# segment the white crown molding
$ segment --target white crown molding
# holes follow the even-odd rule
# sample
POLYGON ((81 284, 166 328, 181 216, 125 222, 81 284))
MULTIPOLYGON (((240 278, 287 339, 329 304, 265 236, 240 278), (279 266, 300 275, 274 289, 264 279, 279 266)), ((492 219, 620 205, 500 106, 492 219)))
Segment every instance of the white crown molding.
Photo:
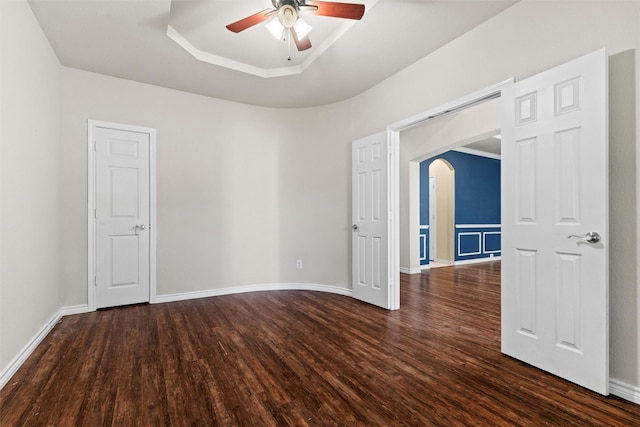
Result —
POLYGON ((300 74, 306 68, 304 63, 300 65, 279 68, 267 69, 255 66, 203 51, 194 46, 176 30, 168 24, 167 31, 167 36, 170 38, 195 58, 200 61, 256 76, 264 78, 268 78, 292 75, 300 74))

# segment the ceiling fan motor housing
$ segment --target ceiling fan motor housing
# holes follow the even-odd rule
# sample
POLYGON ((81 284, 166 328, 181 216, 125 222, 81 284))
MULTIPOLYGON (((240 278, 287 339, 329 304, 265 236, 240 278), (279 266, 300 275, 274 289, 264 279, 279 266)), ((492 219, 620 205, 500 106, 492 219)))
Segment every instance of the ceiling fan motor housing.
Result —
POLYGON ((288 28, 293 27, 296 22, 298 18, 298 6, 296 0, 281 0, 278 4, 278 18, 283 27, 288 28))

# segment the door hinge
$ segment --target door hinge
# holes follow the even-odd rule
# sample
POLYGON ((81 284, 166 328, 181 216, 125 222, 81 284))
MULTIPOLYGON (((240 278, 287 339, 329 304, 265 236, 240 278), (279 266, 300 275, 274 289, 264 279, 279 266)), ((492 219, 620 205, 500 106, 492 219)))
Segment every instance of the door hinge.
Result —
POLYGON ((94 209, 94 219, 97 219, 97 209, 94 209))
POLYGON ((97 276, 94 276, 94 286, 98 287, 97 286, 97 276))
POLYGON ((94 140, 93 143, 93 150, 94 152, 97 151, 97 141, 94 140))

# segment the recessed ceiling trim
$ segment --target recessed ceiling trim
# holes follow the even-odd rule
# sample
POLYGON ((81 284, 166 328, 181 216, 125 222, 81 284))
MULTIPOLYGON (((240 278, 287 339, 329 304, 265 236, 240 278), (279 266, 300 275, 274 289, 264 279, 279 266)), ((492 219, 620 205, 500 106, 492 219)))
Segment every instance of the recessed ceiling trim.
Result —
POLYGON ((200 61, 260 77, 267 78, 299 74, 303 71, 303 64, 296 66, 268 69, 258 67, 206 52, 199 49, 194 46, 177 31, 168 24, 167 31, 167 36, 170 38, 195 58, 200 61))
MULTIPOLYGON (((265 68, 256 66, 207 52, 197 48, 183 36, 174 28, 168 24, 166 35, 195 58, 200 61, 256 76, 263 78, 270 78, 295 75, 300 74, 316 61, 321 55, 345 34, 351 27, 360 21, 345 19, 343 23, 327 38, 319 45, 314 47, 308 58, 302 64, 275 68, 265 68)), ((368 12, 379 0, 365 0, 360 3, 364 3, 368 12)))

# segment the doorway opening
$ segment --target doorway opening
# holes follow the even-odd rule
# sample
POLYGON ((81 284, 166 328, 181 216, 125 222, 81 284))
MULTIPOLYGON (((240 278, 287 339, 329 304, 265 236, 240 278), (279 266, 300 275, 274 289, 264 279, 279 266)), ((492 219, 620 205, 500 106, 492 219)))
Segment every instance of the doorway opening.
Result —
MULTIPOLYGON (((399 252, 400 272, 415 274, 419 273, 435 260, 435 267, 439 263, 450 264, 482 261, 482 257, 490 257, 489 248, 485 243, 500 245, 499 190, 496 195, 495 218, 490 221, 467 221, 456 225, 455 210, 474 211, 478 209, 478 205, 463 204, 455 206, 458 171, 447 156, 454 150, 453 156, 474 158, 481 153, 480 148, 490 140, 499 155, 500 140, 493 137, 501 133, 501 103, 498 91, 491 96, 478 96, 475 102, 460 102, 458 109, 452 106, 445 115, 428 115, 423 121, 396 132, 399 152, 399 184, 400 189, 399 212, 399 252), (429 209, 429 216, 436 211, 435 226, 430 225, 430 218, 421 211, 421 206, 430 203, 421 192, 421 162, 430 161, 445 172, 444 178, 429 171, 429 176, 435 176, 435 185, 438 193, 440 188, 453 188, 448 208, 449 214, 443 214, 444 209, 437 204, 445 203, 436 196, 435 209, 429 209), (441 163, 433 163, 436 158, 442 158, 441 163), (425 246, 430 253, 425 257, 425 246), (442 226, 446 217, 448 224, 442 226)), ((499 188, 499 167, 494 175, 499 188)), ((486 153, 486 157, 497 157, 496 153, 486 153)), ((434 185, 424 181, 424 167, 422 185, 434 185)), ((493 256, 499 255, 499 250, 493 256)))
POLYGON ((455 168, 447 160, 438 158, 429 164, 429 231, 430 249, 428 257, 430 265, 452 265, 454 260, 454 251, 455 201, 455 168))

